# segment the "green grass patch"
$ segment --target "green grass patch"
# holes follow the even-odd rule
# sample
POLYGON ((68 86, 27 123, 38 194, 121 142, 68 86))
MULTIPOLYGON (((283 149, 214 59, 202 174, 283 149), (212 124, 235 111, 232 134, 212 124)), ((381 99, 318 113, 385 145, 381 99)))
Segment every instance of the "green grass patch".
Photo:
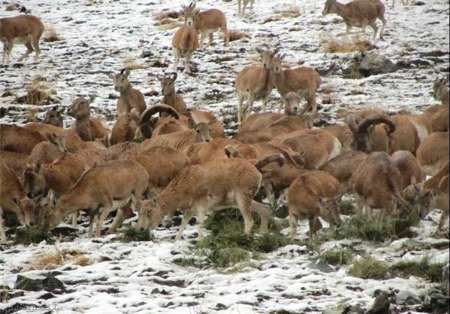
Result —
MULTIPOLYGON (((277 226, 272 223, 269 226, 269 233, 263 234, 252 234, 248 236, 244 232, 244 222, 238 209, 227 209, 210 214, 203 226, 211 232, 196 243, 193 249, 193 254, 194 258, 186 257, 174 262, 179 265, 198 266, 198 263, 193 260, 198 259, 205 261, 204 265, 222 268, 234 266, 239 263, 247 261, 253 258, 257 258, 259 254, 271 252, 292 242, 280 233, 277 226)), ((257 229, 258 222, 255 226, 257 229)))
POLYGON ((334 248, 323 252, 319 255, 319 259, 324 262, 331 265, 345 265, 349 264, 352 260, 353 256, 353 252, 349 249, 345 248, 334 248))
POLYGON ((152 241, 154 238, 153 234, 147 230, 140 230, 129 225, 130 226, 126 226, 123 230, 121 230, 122 235, 121 236, 121 240, 125 242, 140 241, 152 241))
POLYGON ((39 226, 30 226, 28 227, 15 229, 15 244, 25 244, 27 245, 33 243, 39 243, 43 241, 47 241, 49 243, 54 243, 54 237, 53 239, 47 229, 39 226))
POLYGON ((414 276, 423 278, 428 280, 432 282, 440 282, 442 275, 442 270, 445 264, 439 263, 431 263, 427 257, 425 257, 419 261, 402 261, 395 264, 390 267, 390 271, 395 275, 401 277, 405 277, 414 276))
POLYGON ((387 264, 372 257, 368 256, 369 257, 364 257, 355 261, 348 270, 348 274, 354 277, 365 279, 382 279, 386 278, 389 270, 389 266, 387 264))
POLYGON ((349 199, 345 200, 341 200, 338 204, 339 212, 344 215, 351 215, 355 213, 355 209, 354 200, 350 200, 349 199))
POLYGON ((354 238, 371 241, 382 242, 393 239, 405 237, 413 237, 410 227, 418 224, 420 220, 418 216, 414 211, 408 215, 404 217, 394 217, 386 216, 382 218, 370 215, 357 214, 342 222, 341 225, 336 228, 330 229, 332 233, 328 235, 328 238, 335 239, 343 239, 354 238))

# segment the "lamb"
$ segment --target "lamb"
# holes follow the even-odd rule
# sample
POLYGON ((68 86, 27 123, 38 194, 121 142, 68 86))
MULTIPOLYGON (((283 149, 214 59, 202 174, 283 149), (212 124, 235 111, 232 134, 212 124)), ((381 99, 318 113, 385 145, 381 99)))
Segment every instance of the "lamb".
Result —
POLYGON ((383 209, 383 213, 398 214, 398 205, 408 206, 401 194, 402 182, 402 176, 399 170, 393 162, 388 154, 384 152, 373 152, 368 155, 355 172, 352 177, 353 190, 361 197, 363 212, 370 208, 383 209))
POLYGON ((0 150, 5 150, 20 153, 24 153, 29 154, 36 145, 40 142, 44 141, 46 139, 37 132, 19 126, 13 125, 0 124, 0 150))
POLYGON ((195 6, 195 2, 192 2, 190 6, 184 9, 184 13, 187 19, 192 19, 194 23, 194 26, 197 32, 200 33, 200 48, 202 48, 204 39, 209 35, 209 46, 211 46, 213 38, 213 33, 219 29, 222 31, 224 38, 224 45, 228 47, 229 39, 229 34, 227 28, 227 21, 224 13, 217 9, 211 9, 201 12, 195 6))
POLYGON ((238 109, 238 114, 237 118, 239 124, 243 122, 248 114, 252 109, 254 101, 259 100, 263 101, 262 111, 264 112, 266 108, 267 102, 274 85, 273 59, 278 50, 271 51, 267 48, 264 49, 259 47, 255 49, 259 54, 261 58, 261 64, 248 66, 239 72, 235 81, 235 85, 239 100, 238 109), (245 99, 247 103, 244 109, 243 105, 245 99))
MULTIPOLYGON (((106 217, 112 212, 130 203, 131 207, 134 211, 139 211, 140 207, 140 203, 143 198, 148 185, 149 177, 147 172, 141 165, 136 162, 130 161, 112 161, 99 166, 95 167, 85 172, 69 192, 62 195, 59 199, 55 210, 50 213, 47 224, 50 229, 58 225, 66 215, 85 209, 90 210, 96 224, 96 237, 101 236, 101 228, 106 217)), ((91 220, 90 234, 92 235, 92 230, 93 224, 91 220)))
POLYGON ((182 115, 187 112, 187 108, 186 104, 181 96, 176 94, 175 87, 175 82, 177 78, 177 73, 172 73, 169 75, 163 76, 159 76, 158 79, 161 84, 161 91, 163 96, 162 103, 163 104, 173 107, 178 113, 182 115))
POLYGON ((9 211, 15 214, 22 225, 29 225, 34 222, 34 204, 26 195, 18 178, 12 170, 2 161, 0 161, 0 242, 6 242, 6 237, 4 228, 3 215, 3 211, 9 211))
POLYGON ((117 74, 111 77, 114 83, 114 87, 116 91, 120 92, 120 96, 117 102, 117 115, 119 116, 126 113, 130 113, 134 108, 138 115, 143 113, 146 108, 145 100, 143 94, 138 90, 132 87, 128 79, 130 72, 128 68, 123 69, 117 74))
POLYGON ((290 235, 293 239, 296 234, 297 222, 298 218, 307 217, 309 221, 309 227, 310 239, 322 227, 318 218, 321 217, 331 224, 336 225, 340 223, 340 219, 337 204, 340 197, 340 189, 338 180, 324 171, 315 171, 308 171, 298 176, 292 183, 287 192, 290 231, 290 235))
POLYGON ((449 158, 449 132, 434 132, 427 137, 421 144, 418 148, 416 153, 417 159, 424 174, 429 176, 433 176, 448 162, 449 158))
POLYGON ((375 40, 378 32, 378 28, 375 21, 379 18, 383 25, 380 32, 380 38, 383 39, 385 25, 387 21, 384 16, 385 12, 385 5, 379 0, 355 0, 346 4, 343 4, 336 0, 327 0, 322 14, 325 15, 334 13, 342 17, 347 27, 347 34, 349 34, 353 26, 363 28, 363 33, 365 33, 366 27, 369 26, 374 30, 373 40, 375 40))
POLYGON ((185 58, 185 72, 190 73, 191 71, 190 60, 191 62, 192 55, 199 46, 198 39, 198 35, 195 26, 195 22, 193 17, 191 13, 194 6, 192 2, 188 7, 183 6, 183 14, 185 19, 184 26, 181 26, 176 32, 172 40, 173 53, 175 57, 175 68, 177 68, 179 61, 181 57, 185 58))
POLYGON ((176 238, 180 240, 183 230, 194 213, 199 220, 199 238, 203 237, 202 227, 205 216, 209 211, 234 206, 239 208, 244 219, 244 232, 249 235, 253 225, 252 211, 256 211, 261 216, 261 230, 266 232, 270 211, 265 206, 253 200, 261 184, 262 176, 258 168, 270 162, 270 158, 261 161, 254 166, 249 161, 239 158, 234 158, 226 160, 219 160, 186 167, 177 175, 161 193, 159 199, 160 211, 166 215, 172 215, 176 209, 184 210, 183 220, 176 238))
POLYGON ((35 50, 35 60, 38 61, 41 52, 39 44, 40 39, 44 31, 44 26, 40 19, 32 15, 21 15, 14 17, 0 18, 0 39, 3 43, 3 57, 2 64, 8 64, 10 60, 10 56, 15 42, 19 41, 25 44, 27 50, 25 54, 19 58, 19 62, 30 55, 35 50))
POLYGON ((100 120, 90 117, 90 103, 86 98, 80 97, 75 99, 71 106, 69 107, 68 114, 76 119, 74 126, 75 130, 83 141, 93 141, 97 139, 106 139, 109 133, 108 129, 103 126, 100 120))
POLYGON ((275 86, 282 97, 284 103, 286 103, 286 97, 289 92, 295 92, 302 98, 306 98, 308 105, 305 110, 311 109, 313 114, 317 114, 316 93, 321 83, 321 78, 319 73, 314 69, 307 67, 301 67, 290 69, 283 69, 282 65, 283 55, 276 55, 273 60, 274 82, 275 86))
POLYGON ((254 10, 253 9, 253 8, 255 0, 238 0, 238 14, 241 15, 245 15, 245 11, 247 6, 250 4, 250 9, 254 10))

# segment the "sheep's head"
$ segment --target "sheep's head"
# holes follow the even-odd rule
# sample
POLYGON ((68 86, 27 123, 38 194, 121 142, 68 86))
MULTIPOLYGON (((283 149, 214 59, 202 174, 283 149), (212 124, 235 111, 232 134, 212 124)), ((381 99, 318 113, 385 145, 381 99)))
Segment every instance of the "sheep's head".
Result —
POLYGON ((262 46, 264 47, 257 47, 256 50, 260 57, 261 62, 265 70, 269 70, 273 69, 273 62, 275 57, 279 50, 279 48, 277 48, 273 51, 272 51, 266 46, 262 46))
POLYGON ((167 105, 158 105, 149 108, 144 111, 141 116, 139 120, 138 126, 135 133, 135 141, 141 141, 152 136, 153 130, 155 125, 159 118, 153 118, 153 115, 157 113, 165 113, 173 117, 178 120, 179 116, 178 112, 173 108, 167 105))
POLYGON ((447 78, 442 78, 436 80, 433 85, 433 97, 437 100, 442 100, 443 94, 448 92, 449 86, 448 88, 449 82, 447 78))
POLYGON ((90 101, 87 99, 83 97, 77 97, 79 98, 75 99, 71 105, 68 110, 68 115, 69 115, 78 120, 78 119, 82 119, 87 118, 90 116, 90 101))
POLYGON ((431 204, 434 194, 431 190, 424 190, 421 184, 411 184, 405 188, 402 192, 402 196, 411 207, 417 208, 420 218, 425 218, 429 213, 431 208, 431 204))
POLYGON ((130 83, 128 79, 129 73, 130 75, 130 70, 126 68, 124 68, 117 74, 109 77, 112 78, 114 86, 114 89, 119 92, 126 90, 129 87, 130 83))
POLYGON ((335 13, 335 8, 336 0, 327 0, 325 3, 324 9, 322 13, 323 15, 332 14, 330 13, 335 13))
POLYGON ((193 27, 197 21, 200 10, 196 8, 196 6, 195 2, 191 2, 189 6, 182 6, 183 10, 183 14, 185 19, 185 25, 189 27, 193 27))
POLYGON ((24 172, 24 179, 23 186, 25 192, 29 198, 35 198, 39 196, 42 196, 46 194, 48 189, 44 176, 38 167, 27 167, 24 172))
POLYGON ((20 208, 21 208, 23 212, 24 222, 27 226, 34 224, 36 220, 35 213, 35 207, 34 203, 30 198, 26 197, 24 197, 24 198, 20 200, 20 208))
POLYGON ((197 136, 197 142, 209 142, 213 139, 212 138, 210 134, 209 127, 208 123, 202 122, 201 123, 197 123, 194 128, 196 132, 197 136))
POLYGON ((298 115, 301 113, 300 110, 300 97, 294 92, 290 92, 284 97, 285 109, 285 114, 288 115, 298 115))
POLYGON ((161 87, 161 91, 163 95, 170 95, 175 93, 175 82, 177 78, 177 73, 170 73, 169 75, 161 76, 158 77, 159 82, 160 80, 161 87))
POLYGON ((63 118, 60 111, 56 108, 58 107, 55 107, 50 110, 46 112, 45 116, 42 122, 48 124, 53 125, 59 127, 63 127, 63 118))

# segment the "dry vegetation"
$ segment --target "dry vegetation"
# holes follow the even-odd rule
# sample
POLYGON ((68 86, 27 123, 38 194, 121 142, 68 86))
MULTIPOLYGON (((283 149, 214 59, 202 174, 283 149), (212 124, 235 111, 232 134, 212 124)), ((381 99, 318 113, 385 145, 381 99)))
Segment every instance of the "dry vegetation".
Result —
POLYGON ((53 24, 44 24, 45 29, 43 34, 42 37, 43 41, 48 42, 54 42, 59 41, 63 39, 57 32, 53 24))
POLYGON ((352 36, 350 40, 344 38, 342 39, 338 39, 334 37, 324 36, 321 37, 321 49, 326 52, 331 53, 343 53, 358 52, 362 52, 370 50, 373 46, 370 41, 364 38, 360 35, 352 36))
POLYGON ((47 105, 55 101, 56 91, 54 88, 52 88, 45 78, 40 76, 33 79, 26 89, 27 91, 25 95, 17 97, 16 100, 19 103, 30 104, 38 106, 47 105))
POLYGON ((60 249, 55 245, 54 249, 38 253, 32 256, 27 270, 49 270, 57 268, 63 265, 72 264, 74 265, 85 266, 92 264, 92 262, 88 255, 80 250, 74 249, 60 249))

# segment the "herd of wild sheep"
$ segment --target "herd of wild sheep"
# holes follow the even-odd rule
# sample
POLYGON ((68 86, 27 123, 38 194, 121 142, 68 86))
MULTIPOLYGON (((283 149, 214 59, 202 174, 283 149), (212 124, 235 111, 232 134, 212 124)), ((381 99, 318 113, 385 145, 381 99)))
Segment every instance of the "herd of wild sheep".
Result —
MULTIPOLYGON (((401 112, 394 114, 370 108, 362 108, 348 113, 342 122, 319 128, 312 127, 318 112, 316 94, 322 81, 318 71, 308 67, 288 68, 283 65, 283 55, 278 48, 263 46, 256 49, 260 57, 260 63, 243 68, 236 77, 235 86, 239 101, 237 109, 238 131, 232 138, 225 136, 223 124, 212 112, 189 108, 175 88, 177 73, 167 73, 159 77, 162 95, 161 104, 147 107, 142 93, 131 86, 129 80, 130 70, 125 68, 111 76, 115 90, 121 93, 117 103, 117 118, 111 130, 90 114, 90 100, 81 97, 74 100, 66 113, 76 120, 72 128, 63 128, 63 116, 55 109, 49 110, 43 121, 17 125, 0 124, 0 241, 6 241, 3 217, 4 210, 14 213, 22 225, 38 225, 48 230, 69 218, 75 225, 82 210, 90 216, 90 236, 100 236, 105 219, 115 213, 114 220, 107 232, 115 232, 132 211, 138 214, 137 228, 145 229, 157 227, 164 218, 180 210, 184 215, 176 239, 180 237, 192 215, 197 217, 200 238, 205 216, 214 209, 237 207, 243 216, 245 233, 251 233, 255 214, 259 216, 261 233, 267 231, 272 212, 265 200, 273 204, 287 200, 291 236, 295 237, 298 218, 308 218, 311 237, 321 228, 319 217, 331 224, 340 224, 339 200, 346 193, 354 193, 359 203, 358 209, 372 215, 401 215, 416 209, 423 217, 431 207, 444 211, 438 229, 443 229, 448 219, 448 174, 449 168, 448 135, 449 96, 448 79, 436 79, 433 88, 434 97, 442 103, 431 106, 421 113, 401 112), (274 87, 282 97, 278 112, 266 112, 266 103, 274 87), (253 102, 263 101, 262 112, 252 113, 253 102)), ((193 3, 182 8, 185 22, 175 33, 172 42, 175 63, 184 58, 184 71, 190 72, 190 61, 208 35, 210 44, 213 32, 220 30, 224 35, 224 46, 229 42, 226 17, 222 11, 213 8, 202 12, 193 3)), ((8 64, 14 41, 24 42, 27 50, 22 60, 34 51, 39 59, 39 41, 44 29, 40 19, 31 15, 0 19, 0 39, 4 45, 3 62, 8 64)), ((343 18, 349 32, 352 26, 363 28, 370 26, 377 36, 376 20, 380 19, 385 26, 384 5, 378 0, 357 0, 345 5, 333 0, 326 0, 323 14, 335 13, 343 18)), ((248 5, 252 8, 254 0, 239 1, 239 13, 244 15, 248 5)))

